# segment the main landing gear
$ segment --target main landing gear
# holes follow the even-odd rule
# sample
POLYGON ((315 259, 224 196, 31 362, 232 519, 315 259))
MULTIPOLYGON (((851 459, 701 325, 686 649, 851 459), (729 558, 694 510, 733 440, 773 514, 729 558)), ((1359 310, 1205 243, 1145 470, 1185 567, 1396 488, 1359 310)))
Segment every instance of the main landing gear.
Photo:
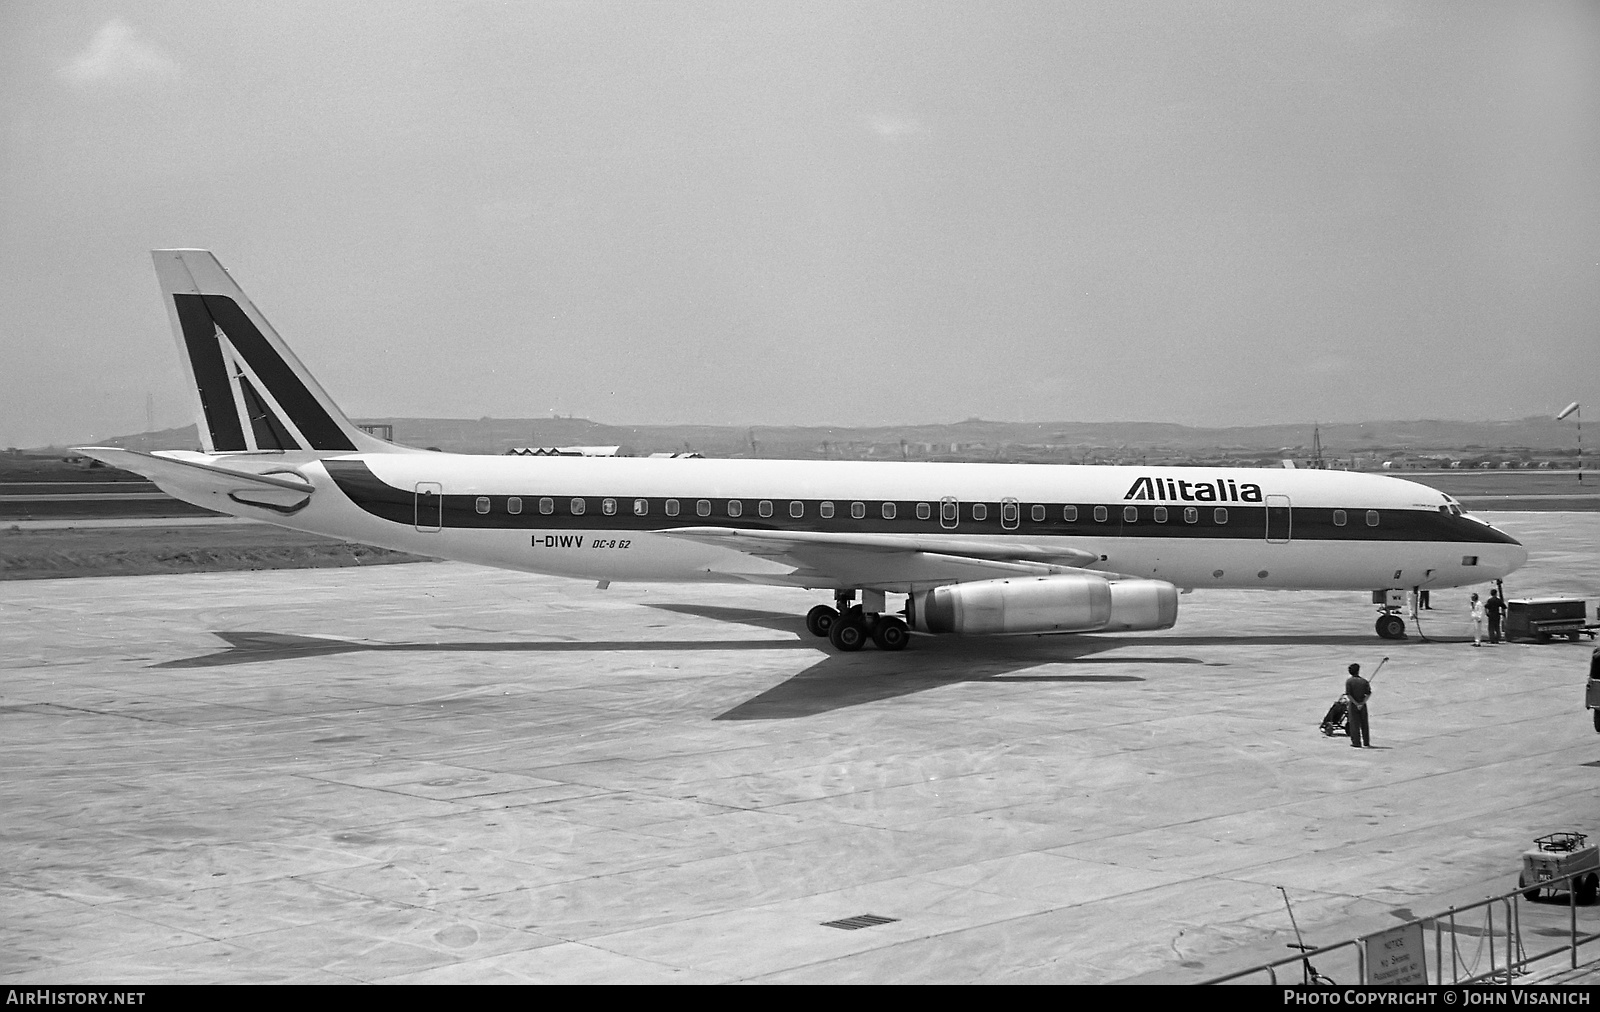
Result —
POLYGON ((814 636, 826 637, 837 650, 848 652, 860 650, 869 639, 882 650, 897 651, 906 648, 910 638, 908 627, 900 618, 882 613, 884 602, 883 592, 865 591, 863 604, 853 604, 855 591, 839 591, 835 593, 837 608, 819 604, 806 615, 806 627, 814 636))

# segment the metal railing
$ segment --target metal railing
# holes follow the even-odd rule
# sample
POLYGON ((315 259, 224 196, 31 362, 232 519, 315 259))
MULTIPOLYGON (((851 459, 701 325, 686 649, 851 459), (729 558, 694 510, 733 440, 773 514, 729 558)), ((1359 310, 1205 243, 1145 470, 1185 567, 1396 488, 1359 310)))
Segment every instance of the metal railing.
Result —
MULTIPOLYGON (((1600 931, 1579 936, 1577 921, 1577 889, 1575 879, 1595 873, 1585 868, 1460 907, 1452 906, 1442 913, 1417 919, 1425 929, 1432 925, 1434 940, 1431 984, 1512 983, 1515 976, 1526 974, 1528 966, 1567 951, 1571 969, 1578 968, 1578 947, 1600 939, 1600 931), (1567 942, 1543 952, 1528 955, 1522 942, 1521 907, 1527 892, 1558 887, 1565 882, 1569 912, 1567 942), (1463 961, 1458 944, 1458 916, 1483 909, 1485 920, 1480 938, 1488 939, 1489 970, 1476 973, 1477 953, 1462 977, 1463 961), (1498 908, 1504 928, 1503 961, 1498 958, 1494 916, 1498 908), (1450 980, 1445 981, 1445 933, 1449 934, 1450 980)), ((1373 936, 1363 935, 1199 982, 1203 985, 1221 984, 1264 972, 1270 985, 1281 985, 1278 969, 1298 965, 1302 984, 1319 984, 1310 959, 1354 948, 1360 985, 1367 983, 1366 941, 1373 936)))

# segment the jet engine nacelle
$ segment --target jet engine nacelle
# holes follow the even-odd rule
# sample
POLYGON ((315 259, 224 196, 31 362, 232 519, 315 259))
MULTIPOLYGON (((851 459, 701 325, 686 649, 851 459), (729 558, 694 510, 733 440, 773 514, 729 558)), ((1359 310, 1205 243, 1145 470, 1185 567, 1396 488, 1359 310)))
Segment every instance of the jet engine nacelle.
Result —
POLYGON ((1001 579, 943 586, 912 595, 907 608, 908 623, 917 631, 971 635, 1025 633, 1148 630, 1169 628, 1176 623, 1178 591, 1171 583, 1140 579, 1111 581, 1097 576, 1075 574, 1001 579))

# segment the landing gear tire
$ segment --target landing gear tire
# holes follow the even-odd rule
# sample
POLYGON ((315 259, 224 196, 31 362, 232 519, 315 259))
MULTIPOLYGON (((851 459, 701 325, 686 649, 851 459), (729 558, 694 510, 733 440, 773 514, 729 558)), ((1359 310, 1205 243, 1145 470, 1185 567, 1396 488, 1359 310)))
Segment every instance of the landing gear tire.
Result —
POLYGON ((1597 733, 1600 733, 1600 709, 1592 710, 1595 729, 1597 733))
POLYGON ((827 638, 832 627, 838 619, 838 612, 832 607, 825 605, 817 605, 808 612, 805 620, 807 629, 812 635, 827 638))
POLYGON ((903 650, 909 642, 909 632, 904 622, 897 618, 885 617, 880 619, 872 631, 871 636, 877 647, 886 651, 896 651, 903 650))
POLYGON ((850 617, 843 616, 832 624, 827 634, 830 642, 836 649, 846 652, 853 652, 862 649, 869 637, 864 625, 850 617))
POLYGON ((1376 632, 1381 638, 1398 640, 1405 638, 1405 622, 1396 615, 1386 614, 1379 616, 1375 625, 1376 632))

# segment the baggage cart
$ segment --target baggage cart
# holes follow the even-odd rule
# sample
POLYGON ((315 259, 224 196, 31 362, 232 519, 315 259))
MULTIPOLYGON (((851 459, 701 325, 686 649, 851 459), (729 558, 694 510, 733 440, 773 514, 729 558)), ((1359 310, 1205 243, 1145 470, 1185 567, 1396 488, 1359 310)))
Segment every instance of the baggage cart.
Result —
POLYGON ((1592 905, 1600 891, 1600 847, 1586 845, 1587 835, 1573 831, 1562 831, 1535 838, 1535 848, 1524 853, 1517 885, 1526 900, 1537 900, 1543 892, 1553 895, 1571 890, 1577 905, 1592 905), (1559 878, 1570 874, 1574 876, 1569 880, 1559 878))
POLYGON ((1586 602, 1582 599, 1549 597, 1509 600, 1504 620, 1504 634, 1508 641, 1524 641, 1547 642, 1554 637, 1563 636, 1576 643, 1581 635, 1587 635, 1592 639, 1598 626, 1587 623, 1586 602))

